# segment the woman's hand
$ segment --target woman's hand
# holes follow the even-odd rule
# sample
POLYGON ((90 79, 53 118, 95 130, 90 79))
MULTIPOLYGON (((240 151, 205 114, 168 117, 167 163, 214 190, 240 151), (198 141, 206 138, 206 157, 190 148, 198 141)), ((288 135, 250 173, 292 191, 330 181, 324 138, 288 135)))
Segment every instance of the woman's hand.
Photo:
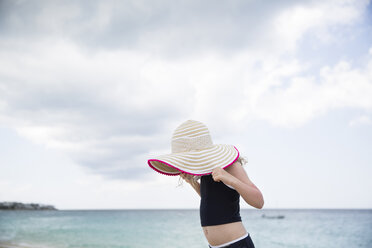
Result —
POLYGON ((185 180, 185 181, 191 185, 193 185, 195 183, 193 179, 193 175, 188 174, 183 172, 180 173, 181 178, 185 180))
POLYGON ((232 175, 223 169, 219 167, 218 167, 214 169, 213 169, 212 173, 212 177, 214 181, 219 182, 221 181, 226 184, 231 185, 236 178, 232 175))
POLYGON ((193 177, 195 176, 182 172, 181 171, 180 176, 183 179, 192 186, 199 195, 200 197, 201 195, 200 190, 200 186, 199 182, 195 181, 193 177))

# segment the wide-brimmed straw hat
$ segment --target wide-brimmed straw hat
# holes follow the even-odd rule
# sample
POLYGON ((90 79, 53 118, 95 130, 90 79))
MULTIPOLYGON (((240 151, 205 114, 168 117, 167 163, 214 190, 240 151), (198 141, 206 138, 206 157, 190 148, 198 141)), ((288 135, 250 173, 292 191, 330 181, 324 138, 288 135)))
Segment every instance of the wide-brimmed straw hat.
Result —
POLYGON ((156 171, 162 174, 173 176, 179 175, 182 172, 199 176, 211 174, 212 170, 218 167, 225 168, 234 163, 239 157, 239 152, 235 146, 223 144, 213 144, 208 128, 201 122, 193 120, 188 120, 177 127, 173 134, 171 142, 171 153, 148 159, 148 165, 156 171))

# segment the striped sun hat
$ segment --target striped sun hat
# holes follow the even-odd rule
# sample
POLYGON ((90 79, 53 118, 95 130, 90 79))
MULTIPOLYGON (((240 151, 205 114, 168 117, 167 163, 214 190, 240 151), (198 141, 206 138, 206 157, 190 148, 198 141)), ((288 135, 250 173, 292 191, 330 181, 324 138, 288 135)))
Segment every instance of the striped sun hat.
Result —
POLYGON ((239 158, 239 152, 234 145, 217 144, 213 144, 208 128, 201 122, 193 120, 188 120, 177 127, 173 134, 171 144, 171 154, 163 155, 148 159, 148 165, 156 171, 162 174, 173 176, 179 175, 182 172, 199 176, 211 174, 212 170, 217 167, 225 168, 234 163, 239 158))

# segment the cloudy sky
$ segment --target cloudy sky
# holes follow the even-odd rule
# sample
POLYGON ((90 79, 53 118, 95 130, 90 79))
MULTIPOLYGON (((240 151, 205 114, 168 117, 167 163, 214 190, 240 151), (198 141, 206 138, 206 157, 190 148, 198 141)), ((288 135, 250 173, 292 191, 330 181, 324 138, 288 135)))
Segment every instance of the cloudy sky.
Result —
MULTIPOLYGON (((163 176, 150 169, 146 162, 149 157, 170 152, 170 141, 173 130, 186 119, 200 120, 209 127, 214 143, 234 144, 249 161, 244 170, 264 194, 265 208, 372 208, 372 168, 372 4, 366 0, 261 1, 257 0, 209 1, 140 1, 2 1, 0 5, 0 201, 35 202, 54 205, 60 209, 179 208, 199 208, 199 197, 187 184, 177 188, 178 178, 163 176)), ((241 208, 253 208, 242 201, 241 208)))

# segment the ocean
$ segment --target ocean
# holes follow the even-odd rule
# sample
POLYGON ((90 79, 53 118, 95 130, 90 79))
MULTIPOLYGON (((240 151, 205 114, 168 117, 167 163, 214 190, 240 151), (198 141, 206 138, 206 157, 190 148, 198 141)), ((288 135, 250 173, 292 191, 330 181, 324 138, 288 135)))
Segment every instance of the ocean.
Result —
MULTIPOLYGON (((90 210, 28 211, 22 210, 12 211, 0 210, 0 244, 11 244, 24 247, 55 248, 146 248, 152 247, 173 248, 178 247, 207 248, 208 244, 201 229, 198 210, 90 210)), ((372 248, 372 209, 365 210, 299 209, 241 209, 242 221, 257 248, 372 248), (284 215, 283 219, 262 217, 263 213, 266 217, 284 215)))

